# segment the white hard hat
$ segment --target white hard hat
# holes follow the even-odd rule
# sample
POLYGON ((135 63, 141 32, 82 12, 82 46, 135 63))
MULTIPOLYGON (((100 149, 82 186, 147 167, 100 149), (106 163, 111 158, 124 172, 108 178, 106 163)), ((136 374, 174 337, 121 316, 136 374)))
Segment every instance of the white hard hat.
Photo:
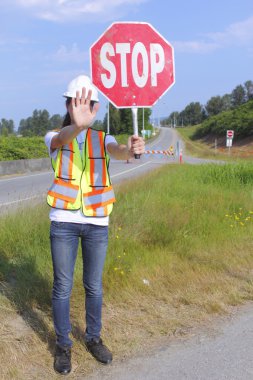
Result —
POLYGON ((76 91, 79 91, 81 97, 82 89, 84 86, 86 90, 86 97, 90 89, 92 91, 91 100, 96 101, 94 102, 99 102, 98 96, 98 92, 97 90, 91 82, 90 78, 87 76, 83 75, 79 75, 79 76, 73 79, 68 85, 67 90, 63 95, 65 97, 72 97, 70 98, 76 97, 76 91))

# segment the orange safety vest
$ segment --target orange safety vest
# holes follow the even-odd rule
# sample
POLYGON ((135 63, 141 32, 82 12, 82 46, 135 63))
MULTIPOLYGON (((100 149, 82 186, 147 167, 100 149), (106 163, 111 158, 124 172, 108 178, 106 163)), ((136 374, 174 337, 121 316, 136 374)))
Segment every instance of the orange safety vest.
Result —
POLYGON ((81 209, 85 216, 100 217, 106 216, 111 213, 115 199, 114 192, 111 183, 108 169, 110 160, 105 148, 105 132, 95 130, 90 127, 87 131, 82 156, 76 139, 70 143, 62 146, 58 153, 56 160, 52 160, 52 164, 55 174, 55 178, 53 183, 48 192, 47 202, 51 207, 61 209, 74 211, 81 209))

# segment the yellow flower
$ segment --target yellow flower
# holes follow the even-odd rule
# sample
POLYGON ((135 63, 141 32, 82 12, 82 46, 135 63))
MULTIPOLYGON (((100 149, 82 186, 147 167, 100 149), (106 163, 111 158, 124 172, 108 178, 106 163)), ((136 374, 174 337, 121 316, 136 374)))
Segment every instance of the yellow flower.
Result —
POLYGON ((116 239, 119 239, 119 237, 120 236, 116 235, 116 239))
POLYGON ((114 271, 116 271, 120 268, 115 267, 114 266, 114 271))
POLYGON ((123 229, 120 227, 118 227, 118 230, 121 231, 123 229))
POLYGON ((239 223, 243 226, 245 224, 241 222, 239 223))
POLYGON ((121 258, 120 254, 119 256, 118 254, 118 258, 121 258))
POLYGON ((122 274, 120 275, 124 275, 124 271, 119 272, 122 274))

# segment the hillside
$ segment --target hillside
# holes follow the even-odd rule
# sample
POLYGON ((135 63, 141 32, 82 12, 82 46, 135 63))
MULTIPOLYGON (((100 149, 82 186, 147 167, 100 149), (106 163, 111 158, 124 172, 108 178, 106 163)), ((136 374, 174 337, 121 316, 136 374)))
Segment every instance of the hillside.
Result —
POLYGON ((215 116, 211 117, 206 120, 197 128, 195 132, 192 136, 192 139, 198 139, 209 138, 209 136, 218 138, 223 137, 225 140, 226 134, 226 130, 230 129, 234 130, 235 136, 235 140, 240 140, 244 138, 253 137, 253 100, 252 100, 234 109, 227 111, 221 113, 215 116))

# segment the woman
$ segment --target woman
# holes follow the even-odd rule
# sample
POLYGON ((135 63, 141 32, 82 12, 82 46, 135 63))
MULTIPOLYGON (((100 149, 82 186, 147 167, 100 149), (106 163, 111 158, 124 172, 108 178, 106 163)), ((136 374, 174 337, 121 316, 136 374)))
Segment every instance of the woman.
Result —
POLYGON ((128 141, 128 145, 117 144, 115 138, 100 131, 96 131, 90 128, 98 111, 98 96, 97 91, 87 76, 81 75, 71 81, 65 94, 67 111, 62 129, 56 132, 48 132, 44 139, 49 151, 55 173, 55 179, 48 192, 47 202, 51 206, 50 217, 51 222, 50 235, 54 277, 52 300, 54 326, 57 339, 56 344, 54 367, 58 373, 67 374, 71 371, 71 352, 72 342, 68 335, 71 331, 70 316, 70 298, 73 281, 73 275, 79 241, 81 239, 83 266, 83 283, 85 290, 86 322, 85 343, 87 350, 100 362, 107 364, 112 361, 112 355, 108 348, 104 345, 100 337, 101 327, 102 297, 102 275, 108 240, 108 223, 115 199, 108 170, 109 160, 109 155, 121 160, 126 160, 144 152, 144 142, 142 138, 137 136, 131 136, 128 141))

